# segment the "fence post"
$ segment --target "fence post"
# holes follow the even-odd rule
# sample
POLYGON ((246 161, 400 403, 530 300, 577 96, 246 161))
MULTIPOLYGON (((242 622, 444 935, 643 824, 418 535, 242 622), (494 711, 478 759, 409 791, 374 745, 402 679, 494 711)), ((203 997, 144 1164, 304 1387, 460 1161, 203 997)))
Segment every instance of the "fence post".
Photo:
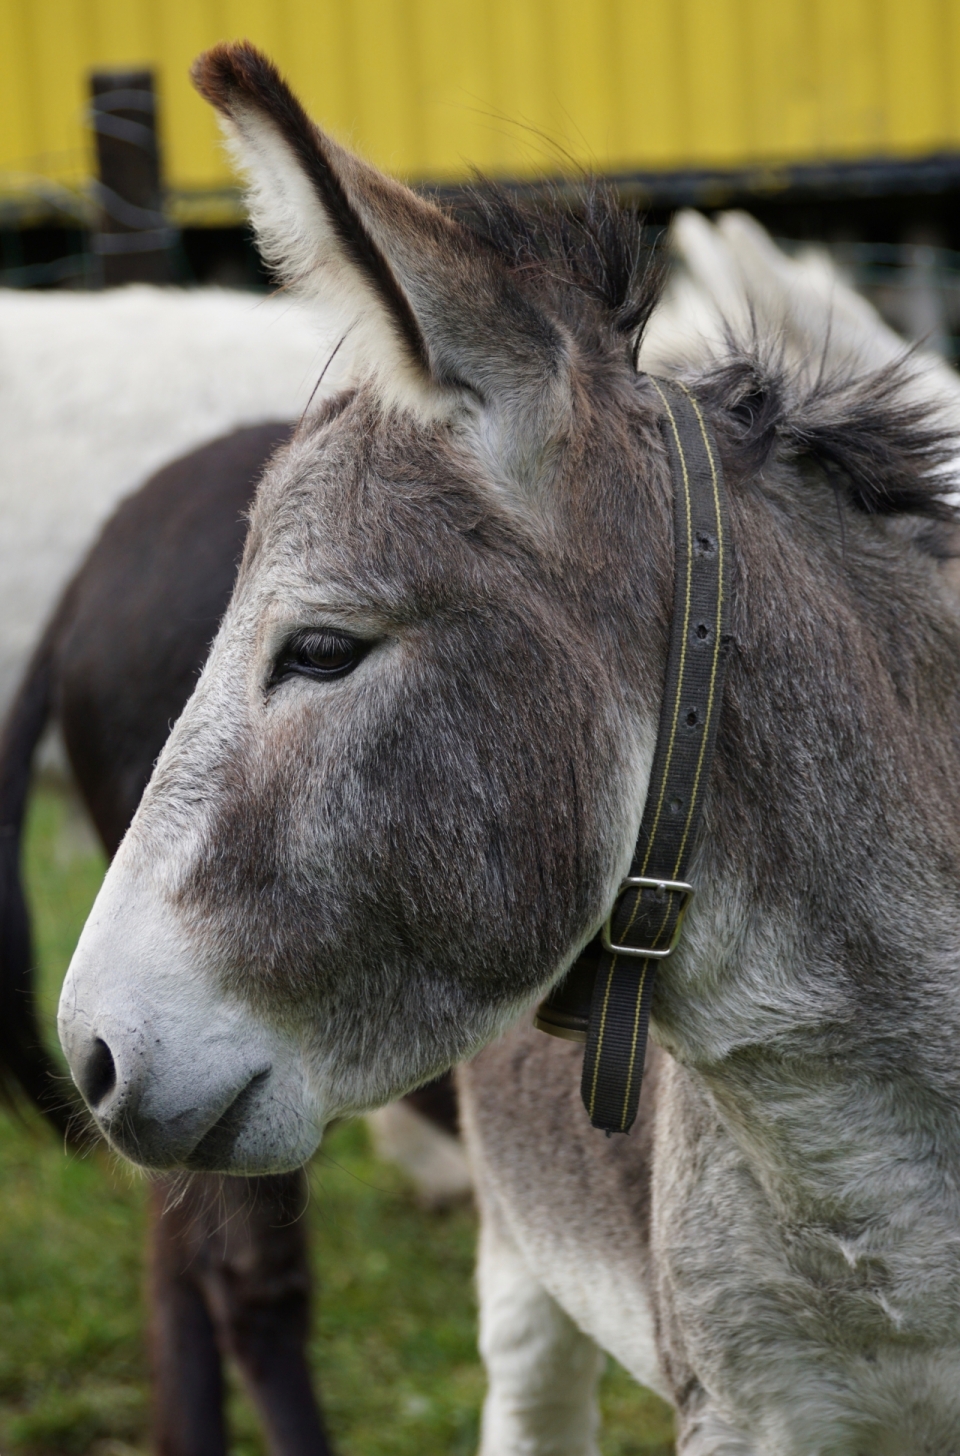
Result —
POLYGON ((92 251, 99 257, 102 284, 109 286, 132 282, 167 283, 174 282, 176 230, 169 225, 163 213, 160 164, 156 124, 156 99, 153 74, 147 70, 131 71, 99 71, 91 74, 92 124, 95 129, 98 173, 94 191, 99 210, 98 226, 92 237, 92 251))

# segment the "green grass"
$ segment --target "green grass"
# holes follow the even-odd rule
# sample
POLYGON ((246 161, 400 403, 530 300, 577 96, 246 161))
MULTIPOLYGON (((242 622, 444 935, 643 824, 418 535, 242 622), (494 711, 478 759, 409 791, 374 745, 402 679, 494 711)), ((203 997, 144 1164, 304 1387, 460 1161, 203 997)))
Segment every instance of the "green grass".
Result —
MULTIPOLYGON (((98 1149, 82 1159, 66 1155, 44 1127, 0 1115, 0 1449, 4 1456, 131 1456, 148 1448, 148 1387, 144 1337, 143 1268, 146 1187, 140 1177, 98 1149)), ((484 1381, 476 1354, 472 1273, 475 1220, 470 1210, 428 1215, 417 1208, 400 1174, 373 1159, 362 1124, 336 1128, 312 1165, 309 1217, 317 1280, 317 1312, 312 1352, 331 1431, 341 1456, 466 1456, 475 1449, 484 1381)), ((46 1020, 51 1029, 60 980, 102 873, 102 863, 57 793, 45 789, 34 796, 25 851, 46 1020)), ((666 1456, 671 1449, 669 1411, 613 1367, 603 1382, 604 1456, 666 1456)), ((264 1456, 256 1420, 234 1383, 230 1393, 230 1419, 236 1456, 264 1456)))

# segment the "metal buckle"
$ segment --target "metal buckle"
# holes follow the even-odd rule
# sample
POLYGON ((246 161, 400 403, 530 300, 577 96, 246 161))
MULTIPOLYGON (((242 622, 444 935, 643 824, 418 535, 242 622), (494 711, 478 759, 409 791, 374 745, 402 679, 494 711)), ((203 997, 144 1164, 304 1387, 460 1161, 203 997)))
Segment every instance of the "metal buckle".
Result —
POLYGON ((694 894, 694 888, 689 883, 639 876, 629 876, 622 881, 601 934, 602 943, 605 950, 614 955, 644 959, 664 959, 671 954, 679 942, 684 918, 694 894), (665 948, 637 947, 615 944, 612 940, 612 920, 619 899, 627 890, 649 888, 684 895, 670 942, 665 948))

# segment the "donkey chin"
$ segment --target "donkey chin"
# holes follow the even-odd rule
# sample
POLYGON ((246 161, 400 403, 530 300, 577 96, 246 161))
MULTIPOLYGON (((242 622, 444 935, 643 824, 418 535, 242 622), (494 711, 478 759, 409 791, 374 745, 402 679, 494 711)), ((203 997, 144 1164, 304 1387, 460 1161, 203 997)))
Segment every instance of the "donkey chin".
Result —
POLYGON ((198 965, 196 951, 152 889, 130 873, 109 875, 76 949, 61 995, 57 1026, 71 1073, 102 1135, 126 1158, 151 1170, 178 1168, 239 1174, 287 1171, 304 1163, 319 1144, 325 1120, 302 1047, 284 1031, 267 1025, 217 986, 217 978, 198 965), (121 920, 125 927, 123 960, 103 954, 106 930, 115 933, 121 920))

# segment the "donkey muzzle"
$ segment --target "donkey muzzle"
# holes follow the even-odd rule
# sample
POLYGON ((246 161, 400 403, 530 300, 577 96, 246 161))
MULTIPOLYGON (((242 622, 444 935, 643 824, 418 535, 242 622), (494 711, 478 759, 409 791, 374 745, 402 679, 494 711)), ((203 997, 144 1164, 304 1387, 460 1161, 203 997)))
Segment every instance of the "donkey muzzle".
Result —
POLYGON ((320 1141, 321 1125, 314 1112, 301 1051, 288 1036, 267 1026, 237 998, 226 993, 215 974, 203 962, 158 895, 143 893, 135 878, 116 865, 111 870, 78 945, 62 990, 58 1022, 60 1038, 72 1075, 100 1131, 117 1151, 135 1163, 154 1170, 174 1168, 232 1173, 285 1171, 304 1162, 320 1141))

